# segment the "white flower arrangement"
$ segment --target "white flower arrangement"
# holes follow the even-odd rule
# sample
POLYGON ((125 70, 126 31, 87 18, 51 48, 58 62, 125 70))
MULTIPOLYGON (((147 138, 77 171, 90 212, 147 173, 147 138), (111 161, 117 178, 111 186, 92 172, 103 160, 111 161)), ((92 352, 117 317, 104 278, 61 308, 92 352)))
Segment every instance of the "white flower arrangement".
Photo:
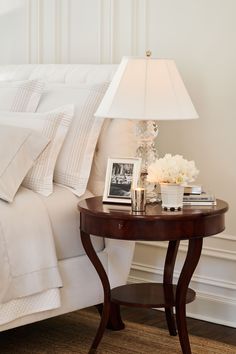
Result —
POLYGON ((157 160, 149 166, 148 171, 148 178, 147 176, 149 182, 160 183, 184 184, 194 181, 197 176, 199 172, 196 167, 194 161, 189 161, 185 159, 180 155, 176 155, 172 156, 171 154, 166 154, 164 157, 157 160))

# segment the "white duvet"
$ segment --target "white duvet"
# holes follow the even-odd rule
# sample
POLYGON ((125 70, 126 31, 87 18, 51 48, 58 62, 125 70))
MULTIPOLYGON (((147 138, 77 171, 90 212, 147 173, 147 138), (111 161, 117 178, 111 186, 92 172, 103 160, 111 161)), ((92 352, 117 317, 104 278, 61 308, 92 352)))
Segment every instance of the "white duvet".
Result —
POLYGON ((0 323, 3 323, 26 314, 39 311, 50 308, 49 302, 43 306, 39 299, 39 295, 45 296, 52 299, 52 309, 60 305, 58 288, 62 286, 62 283, 57 264, 57 260, 51 226, 48 214, 41 198, 35 193, 25 188, 21 187, 15 197, 13 203, 8 203, 0 200, 0 323), (18 308, 25 304, 25 299, 31 299, 30 310, 24 311, 20 314, 16 312, 14 316, 14 308, 18 308), (51 293, 55 290, 58 293, 51 293), (8 315, 10 316, 6 316, 6 308, 8 315), (36 301, 35 306, 32 302, 36 301))

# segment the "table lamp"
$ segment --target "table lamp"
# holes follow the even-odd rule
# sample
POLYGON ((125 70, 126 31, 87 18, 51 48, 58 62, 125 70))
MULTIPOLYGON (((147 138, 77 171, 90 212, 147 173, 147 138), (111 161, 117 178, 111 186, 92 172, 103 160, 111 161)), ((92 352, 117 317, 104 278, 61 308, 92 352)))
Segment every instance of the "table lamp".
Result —
POLYGON ((198 118, 198 115, 194 107, 178 71, 174 61, 167 59, 159 59, 151 58, 151 52, 147 50, 146 57, 123 57, 121 62, 106 93, 97 110, 94 116, 118 119, 131 119, 138 120, 136 127, 136 131, 138 143, 137 156, 142 157, 142 173, 147 173, 147 169, 149 164, 155 161, 157 154, 155 139, 158 133, 157 121, 162 120, 181 120, 198 118))

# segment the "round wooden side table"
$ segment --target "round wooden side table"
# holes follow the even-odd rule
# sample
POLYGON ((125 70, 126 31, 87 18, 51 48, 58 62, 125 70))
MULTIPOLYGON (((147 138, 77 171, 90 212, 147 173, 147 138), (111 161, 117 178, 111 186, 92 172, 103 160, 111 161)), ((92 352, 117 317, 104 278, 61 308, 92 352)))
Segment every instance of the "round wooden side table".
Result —
POLYGON ((94 197, 79 202, 81 238, 85 251, 99 275, 104 291, 104 302, 100 324, 90 350, 90 354, 95 351, 102 337, 108 322, 113 329, 123 329, 124 325, 120 317, 119 305, 156 308, 164 307, 168 327, 170 335, 176 335, 178 331, 181 346, 183 354, 191 354, 191 350, 186 323, 186 304, 194 300, 195 292, 188 288, 191 278, 200 258, 202 247, 203 238, 222 232, 225 227, 225 212, 229 209, 226 202, 217 199, 217 206, 184 206, 181 211, 163 211, 160 204, 148 204, 145 212, 136 214, 131 212, 131 207, 119 205, 104 204, 101 197, 94 197), (164 268, 163 283, 151 283, 129 284, 111 289, 107 275, 92 245, 90 237, 91 234, 111 239, 152 241, 169 241, 164 268), (188 248, 186 258, 176 286, 172 283, 175 262, 180 240, 188 240, 188 248), (177 332, 172 308, 175 307, 177 332))

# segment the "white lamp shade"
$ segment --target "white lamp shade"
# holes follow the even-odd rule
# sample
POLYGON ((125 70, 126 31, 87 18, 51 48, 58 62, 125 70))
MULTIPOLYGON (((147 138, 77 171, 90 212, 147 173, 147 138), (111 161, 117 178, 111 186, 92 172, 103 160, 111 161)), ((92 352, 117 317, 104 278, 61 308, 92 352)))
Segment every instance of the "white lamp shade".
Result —
POLYGON ((140 58, 124 57, 121 62, 107 91, 94 116, 100 117, 128 119, 151 120, 165 120, 194 119, 199 117, 194 107, 182 80, 173 60, 145 58, 140 58))

